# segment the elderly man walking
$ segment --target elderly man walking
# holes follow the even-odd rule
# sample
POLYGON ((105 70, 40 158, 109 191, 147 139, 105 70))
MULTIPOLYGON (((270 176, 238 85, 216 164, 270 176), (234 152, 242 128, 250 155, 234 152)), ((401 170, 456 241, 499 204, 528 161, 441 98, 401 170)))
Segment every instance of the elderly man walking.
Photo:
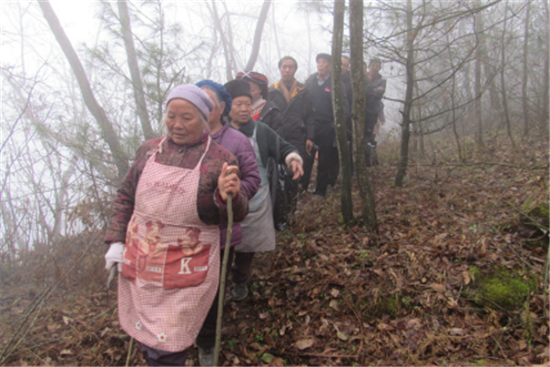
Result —
POLYGON ((386 79, 378 72, 381 70, 382 64, 381 59, 375 58, 369 62, 369 69, 366 75, 367 79, 366 84, 366 104, 365 127, 365 136, 367 144, 366 151, 368 165, 378 165, 378 160, 376 150, 375 129, 380 112, 383 111, 384 106, 382 101, 386 88, 386 79))
MULTIPOLYGON (((319 147, 319 151, 317 171, 317 183, 315 193, 318 197, 323 197, 332 191, 339 173, 339 160, 336 139, 332 101, 331 62, 331 55, 325 53, 321 53, 316 56, 317 68, 317 73, 312 74, 306 82, 306 86, 309 92, 311 101, 314 109, 315 127, 314 141, 319 147)), ((347 116, 349 109, 345 90, 343 87, 344 93, 344 110, 347 116)))
MULTIPOLYGON (((308 91, 304 85, 295 79, 295 74, 298 67, 297 61, 292 56, 284 56, 278 63, 281 79, 273 84, 270 88, 268 93, 270 101, 277 105, 283 116, 283 124, 280 135, 288 142, 298 149, 304 163, 304 174, 300 181, 300 189, 306 192, 309 185, 315 154, 313 141, 315 132, 315 122, 313 109, 308 91)), ((294 186, 290 188, 290 195, 293 205, 298 192, 298 187, 294 186)))

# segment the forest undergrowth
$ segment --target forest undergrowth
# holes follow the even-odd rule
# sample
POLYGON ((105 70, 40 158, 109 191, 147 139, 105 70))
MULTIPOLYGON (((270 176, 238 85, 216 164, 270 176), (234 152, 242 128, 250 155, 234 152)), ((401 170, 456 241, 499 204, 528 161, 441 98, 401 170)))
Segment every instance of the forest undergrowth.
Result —
MULTIPOLYGON (((381 165, 370 169, 376 198, 378 233, 366 233, 359 224, 341 225, 339 189, 320 201, 307 194, 301 197, 295 223, 277 236, 277 250, 256 257, 248 298, 239 304, 226 297, 221 362, 225 365, 525 365, 549 364, 548 273, 548 137, 515 142, 515 148, 502 136, 487 138, 483 150, 465 146, 470 152, 462 164, 458 160, 454 144, 443 138, 426 141, 425 157, 413 152, 405 185, 400 188, 393 186, 397 162, 398 143, 388 142, 379 145, 381 165)), ((103 256, 106 249, 100 230, 65 240, 56 250, 33 251, 24 255, 19 265, 2 266, 0 296, 0 365, 126 365, 130 339, 118 326, 116 284, 107 292, 103 256)), ((128 361, 131 365, 145 365, 136 342, 128 361)), ((354 190, 355 216, 360 220, 361 211, 358 191, 354 190)), ((198 365, 197 352, 192 347, 187 364, 198 365)))

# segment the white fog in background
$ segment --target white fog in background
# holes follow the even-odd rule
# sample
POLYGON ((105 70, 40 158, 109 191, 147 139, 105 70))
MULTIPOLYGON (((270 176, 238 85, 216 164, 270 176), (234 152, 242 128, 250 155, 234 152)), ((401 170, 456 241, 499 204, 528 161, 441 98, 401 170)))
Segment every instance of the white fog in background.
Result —
MULTIPOLYGON (((316 72, 315 55, 321 52, 331 53, 332 27, 332 15, 311 10, 306 11, 305 2, 298 0, 274 0, 271 5, 263 32, 259 56, 254 69, 267 75, 271 84, 280 78, 276 63, 282 56, 290 55, 297 59, 299 66, 296 76, 302 83, 311 74, 316 72)), ((63 77, 69 77, 71 72, 60 48, 35 2, 31 1, 3 1, 0 21, 2 25, 2 51, 0 56, 3 67, 24 67, 27 75, 34 75, 44 62, 65 64, 67 68, 63 77)), ((105 26, 96 15, 103 9, 99 1, 80 0, 76 1, 52 0, 51 4, 73 46, 81 58, 84 47, 91 48, 113 37, 104 31, 105 26)), ((178 24, 183 30, 184 36, 180 43, 199 44, 203 37, 211 38, 213 23, 203 1, 162 1, 163 6, 169 10, 165 13, 167 24, 178 24)), ((240 69, 244 68, 250 54, 256 22, 263 1, 230 0, 225 2, 231 13, 232 28, 236 52, 235 56, 240 69)), ((200 62, 194 62, 185 73, 191 83, 208 77, 221 83, 226 82, 223 52, 220 45, 219 62, 212 75, 208 76, 200 62)), ((386 63, 380 73, 388 79, 387 96, 391 98, 402 98, 404 83, 401 68, 386 63)), ((400 118, 398 105, 386 100, 386 125, 382 130, 386 132, 395 127, 400 118)), ((365 49, 364 57, 366 62, 377 55, 376 50, 365 49)), ((126 54, 119 54, 121 66, 126 69, 126 54)), ((134 33, 139 34, 140 30, 132 23, 134 33)), ((132 2, 130 6, 139 7, 141 2, 132 2)), ((218 11, 222 10, 221 1, 217 1, 218 11)), ((349 55, 349 50, 344 49, 344 53, 349 55)), ((346 25, 345 36, 349 33, 346 25)), ((193 59, 194 54, 188 56, 193 59)))

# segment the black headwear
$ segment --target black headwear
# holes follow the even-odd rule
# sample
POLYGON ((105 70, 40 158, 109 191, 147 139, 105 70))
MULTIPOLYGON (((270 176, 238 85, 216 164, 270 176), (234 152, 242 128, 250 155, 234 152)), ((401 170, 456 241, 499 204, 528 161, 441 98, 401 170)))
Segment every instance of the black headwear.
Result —
POLYGON ((224 85, 227 91, 231 96, 233 100, 238 97, 243 96, 248 96, 252 102, 252 96, 250 91, 250 87, 249 83, 245 80, 241 79, 236 79, 228 82, 224 85))

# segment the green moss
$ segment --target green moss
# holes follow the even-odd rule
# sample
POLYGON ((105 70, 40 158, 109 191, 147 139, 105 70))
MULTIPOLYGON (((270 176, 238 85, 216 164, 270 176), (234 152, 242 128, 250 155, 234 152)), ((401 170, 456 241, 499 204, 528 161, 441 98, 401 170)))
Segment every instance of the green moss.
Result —
POLYGON ((369 314, 375 317, 380 317, 384 315, 390 316, 390 318, 395 319, 398 314, 398 299, 396 295, 389 295, 386 297, 380 297, 377 302, 370 307, 369 314))
POLYGON ((476 266, 470 266, 468 270, 469 275, 471 279, 475 281, 480 275, 480 269, 476 266))
POLYGON ((512 311, 521 307, 529 294, 529 285, 519 276, 513 271, 503 268, 498 268, 489 274, 485 275, 481 275, 477 281, 478 288, 475 294, 475 301, 480 305, 498 310, 505 309, 503 310, 512 311))
POLYGON ((549 203, 539 203, 527 212, 527 215, 522 218, 522 222, 524 225, 537 227, 538 228, 542 227, 547 229, 550 220, 549 209, 549 203))

